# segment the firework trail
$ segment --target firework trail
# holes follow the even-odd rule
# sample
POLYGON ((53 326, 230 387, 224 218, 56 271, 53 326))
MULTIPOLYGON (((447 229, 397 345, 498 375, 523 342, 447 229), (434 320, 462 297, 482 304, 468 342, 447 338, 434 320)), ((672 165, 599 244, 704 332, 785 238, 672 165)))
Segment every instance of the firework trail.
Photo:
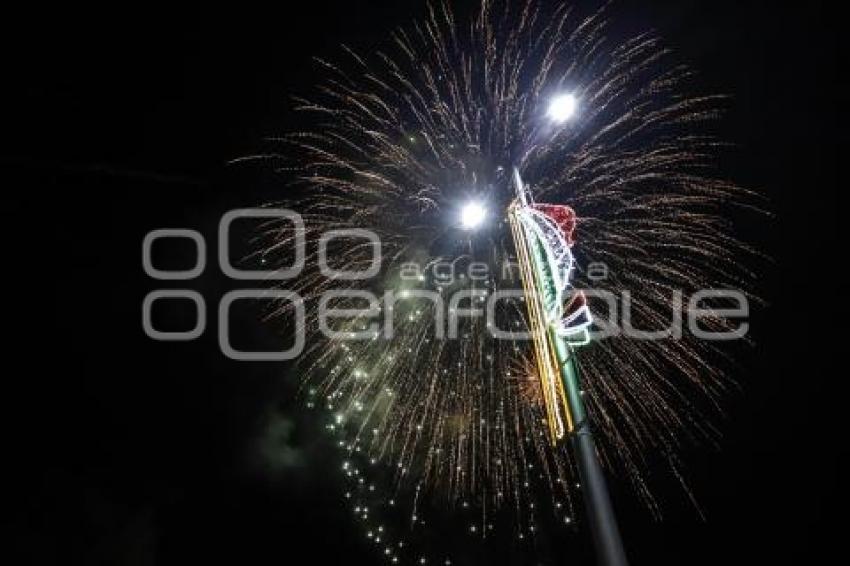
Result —
MULTIPOLYGON (((315 245, 308 246, 307 271, 296 283, 299 292, 314 304, 330 289, 396 293, 393 308, 379 307, 395 323, 392 339, 376 331, 366 340, 331 339, 318 332, 318 321, 309 320, 308 350, 302 365, 305 378, 353 433, 352 445, 395 467, 397 479, 450 502, 471 501, 490 509, 527 502, 531 475, 542 477, 553 497, 572 505, 573 465, 565 448, 550 445, 528 341, 493 340, 482 318, 462 317, 458 340, 441 339, 434 330, 445 317, 433 297, 450 298, 461 289, 471 296, 455 309, 468 308, 500 289, 519 289, 517 273, 504 267, 515 261, 509 225, 501 215, 514 196, 510 174, 516 165, 538 201, 569 204, 578 214, 575 287, 630 294, 632 324, 638 328, 665 328, 688 308, 676 300, 676 290, 687 298, 698 289, 746 287, 752 276, 738 261, 748 249, 734 238, 723 210, 752 200, 748 192, 714 175, 711 164, 722 142, 708 134, 721 109, 722 97, 689 94, 691 71, 675 62, 657 37, 646 33, 619 42, 609 39, 606 9, 581 17, 569 6, 484 1, 470 19, 458 19, 447 4, 431 5, 426 19, 394 32, 385 50, 362 55, 344 47, 337 62, 320 61, 325 77, 311 98, 297 101, 312 126, 277 140, 284 150, 267 157, 295 175, 296 185, 284 205, 304 215, 308 243, 330 230, 367 229, 379 235, 384 257, 379 277, 365 281, 330 280, 319 273, 315 245), (472 197, 487 204, 490 226, 472 233, 457 229, 457 210, 472 197), (572 92, 580 107, 572 121, 556 126, 544 118, 549 99, 560 92, 572 92), (433 268, 450 263, 463 274, 472 262, 487 264, 487 277, 443 279, 433 268), (605 278, 591 277, 582 267, 606 265, 605 278), (404 274, 410 263, 424 266, 413 278, 404 274)), ((680 339, 638 340, 620 336, 595 341, 579 354, 586 402, 596 428, 603 464, 629 480, 653 512, 658 510, 646 479, 649 464, 661 458, 678 478, 682 442, 713 440, 722 397, 729 384, 717 368, 713 348, 686 333, 680 339)), ((371 265, 372 247, 339 242, 329 250, 337 269, 362 270, 371 265)), ((496 312, 499 328, 525 328, 524 305, 505 302, 496 312)), ((292 242, 287 227, 271 227, 261 254, 272 259, 292 242)), ((606 318, 605 305, 589 296, 596 320, 606 318)), ((365 317, 345 329, 360 332, 373 322, 365 317)), ((363 308, 362 300, 334 305, 363 308)))

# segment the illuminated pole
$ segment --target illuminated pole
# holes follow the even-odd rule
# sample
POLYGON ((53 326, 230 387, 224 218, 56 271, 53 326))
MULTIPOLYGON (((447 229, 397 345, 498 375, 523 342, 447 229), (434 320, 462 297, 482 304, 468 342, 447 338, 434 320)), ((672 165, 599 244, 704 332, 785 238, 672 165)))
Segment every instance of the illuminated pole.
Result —
MULTIPOLYGON (((559 266, 553 264, 553 253, 541 235, 542 230, 534 227, 534 214, 528 202, 519 174, 515 171, 518 199, 509 209, 508 214, 517 250, 520 265, 539 375, 552 441, 557 443, 569 435, 572 439, 588 520, 600 566, 626 566, 627 562, 615 516, 582 399, 575 351, 551 318, 553 313, 562 314, 563 289, 559 289, 558 278, 565 279, 564 273, 558 274, 559 266)), ((571 264, 572 259, 568 250, 563 250, 571 264)))

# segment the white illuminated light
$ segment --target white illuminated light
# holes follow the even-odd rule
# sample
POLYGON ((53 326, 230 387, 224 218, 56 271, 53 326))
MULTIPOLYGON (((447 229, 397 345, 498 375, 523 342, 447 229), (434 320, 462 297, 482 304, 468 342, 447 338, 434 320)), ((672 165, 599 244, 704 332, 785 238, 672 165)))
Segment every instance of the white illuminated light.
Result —
POLYGON ((484 220, 486 216, 486 211, 479 203, 471 202, 464 206, 461 212, 461 221, 464 228, 469 229, 473 229, 479 226, 484 220))
POLYGON ((570 119, 574 114, 577 108, 577 99, 571 94, 565 94, 555 97, 550 103, 548 113, 549 118, 555 122, 562 123, 570 119))

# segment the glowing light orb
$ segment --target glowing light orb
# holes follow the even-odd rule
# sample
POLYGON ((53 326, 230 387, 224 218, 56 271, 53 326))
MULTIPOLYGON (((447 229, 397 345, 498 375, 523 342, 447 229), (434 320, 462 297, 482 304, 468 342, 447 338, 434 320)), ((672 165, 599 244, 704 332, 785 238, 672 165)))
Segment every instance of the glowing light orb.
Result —
POLYGON ((461 222, 464 228, 469 230, 477 228, 482 223, 486 217, 486 210, 482 205, 476 202, 470 202, 464 206, 461 212, 461 222))
POLYGON ((563 94, 565 95, 560 95, 551 100, 548 110, 548 115, 551 120, 557 123, 562 123, 570 119, 574 114, 577 108, 577 99, 571 94, 563 94))

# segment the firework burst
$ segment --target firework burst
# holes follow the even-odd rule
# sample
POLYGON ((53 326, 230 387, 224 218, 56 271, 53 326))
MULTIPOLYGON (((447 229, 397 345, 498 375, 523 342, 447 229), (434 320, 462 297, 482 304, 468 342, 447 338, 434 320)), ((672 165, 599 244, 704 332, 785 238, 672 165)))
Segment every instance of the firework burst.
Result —
MULTIPOLYGON (((739 261, 746 248, 734 238, 722 211, 731 204, 748 202, 750 194, 712 173, 711 163, 721 143, 707 132, 720 111, 722 97, 689 95, 692 72, 675 62, 657 37, 646 33, 618 42, 609 38, 606 10, 582 17, 566 4, 548 8, 533 0, 523 3, 483 1, 477 13, 461 21, 446 4, 431 5, 427 18, 393 33, 384 50, 364 55, 345 48, 336 62, 320 61, 325 77, 312 97, 297 102, 313 126, 278 139, 285 149, 273 157, 297 179, 286 205, 304 215, 308 243, 331 230, 366 229, 380 236, 383 255, 380 275, 365 281, 333 280, 319 273, 315 245, 308 247, 308 271, 296 283, 298 292, 314 304, 330 289, 347 289, 395 296, 375 309, 393 321, 392 337, 371 328, 372 317, 349 321, 346 332, 371 332, 365 339, 327 338, 312 319, 303 369, 306 379, 321 392, 327 406, 354 430, 353 443, 395 468, 397 478, 452 502, 473 501, 490 508, 524 501, 530 468, 540 472, 552 495, 569 502, 574 470, 567 450, 549 442, 528 341, 494 340, 482 317, 462 317, 457 340, 438 336, 437 328, 453 312, 449 298, 466 291, 464 310, 499 290, 518 288, 511 235, 504 213, 514 196, 510 172, 517 166, 537 199, 570 205, 578 214, 575 286, 629 297, 634 327, 663 328, 688 309, 675 298, 705 288, 743 287, 751 277, 739 261), (483 204, 488 217, 479 230, 465 230, 459 222, 460 209, 471 200, 483 204), (551 115, 550 100, 565 92, 570 96, 551 115), (486 265, 481 277, 469 276, 471 264, 486 265), (603 278, 589 272, 587 266, 605 267, 603 278), (447 278, 439 271, 447 265, 458 277, 447 278)), ((664 458, 678 478, 680 442, 690 439, 714 439, 713 421, 727 383, 715 366, 712 347, 684 333, 683 337, 649 341, 617 336, 595 341, 580 353, 585 400, 598 434, 602 462, 628 479, 651 508, 657 507, 644 478, 649 459, 664 458)), ((337 243, 328 249, 337 269, 362 270, 371 265, 372 246, 337 243)), ((495 312, 499 328, 525 328, 524 305, 505 303, 495 312)), ((261 253, 268 258, 291 243, 287 229, 274 227, 261 253)), ((605 305, 591 296, 588 303, 596 318, 606 319, 605 305)), ((335 306, 364 307, 352 298, 335 306)))

